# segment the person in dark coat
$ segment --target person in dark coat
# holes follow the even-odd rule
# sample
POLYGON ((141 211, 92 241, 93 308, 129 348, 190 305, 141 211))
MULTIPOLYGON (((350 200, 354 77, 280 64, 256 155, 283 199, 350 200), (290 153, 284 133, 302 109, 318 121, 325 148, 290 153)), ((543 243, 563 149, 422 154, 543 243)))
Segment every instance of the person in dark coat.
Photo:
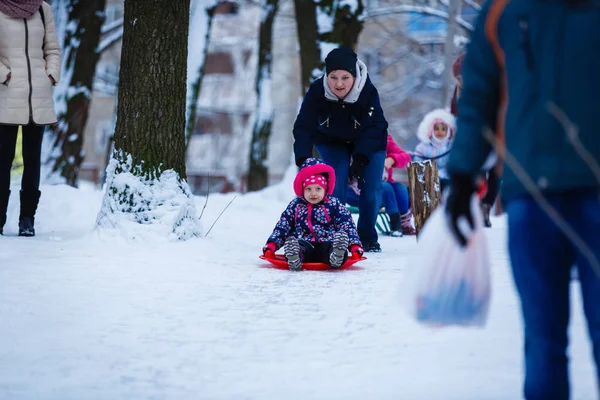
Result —
POLYGON ((335 170, 337 178, 333 193, 344 205, 346 201, 347 180, 356 180, 361 191, 359 208, 358 233, 366 251, 371 252, 381 252, 375 225, 381 201, 381 175, 386 157, 387 131, 388 124, 384 116, 377 90, 370 80, 366 66, 351 48, 342 47, 331 50, 326 59, 326 75, 314 81, 306 94, 293 128, 295 157, 298 167, 311 156, 314 146, 322 159, 335 170))
MULTIPOLYGON (((496 171, 495 164, 496 157, 493 153, 484 164, 482 175, 482 180, 485 180, 485 194, 480 203, 485 225, 487 227, 491 227, 490 212, 498 196, 501 185, 501 178, 496 171)), ((458 117, 458 101, 462 87, 462 64, 465 56, 465 52, 461 52, 453 64, 453 74, 456 81, 456 85, 451 104, 451 113, 456 117, 458 117)))
POLYGON ((504 209, 508 215, 508 244, 514 281, 520 298, 524 330, 525 374, 524 395, 527 400, 567 400, 570 396, 567 349, 569 341, 568 329, 570 312, 571 270, 576 268, 596 366, 596 383, 600 386, 600 183, 597 173, 600 156, 600 136, 598 132, 598 113, 600 109, 600 50, 600 8, 597 0, 492 0, 483 7, 471 37, 462 69, 463 85, 458 103, 459 115, 456 137, 447 167, 451 177, 451 186, 446 205, 449 226, 460 243, 467 243, 462 221, 473 221, 469 202, 475 189, 475 179, 494 141, 506 153, 501 194, 504 209))

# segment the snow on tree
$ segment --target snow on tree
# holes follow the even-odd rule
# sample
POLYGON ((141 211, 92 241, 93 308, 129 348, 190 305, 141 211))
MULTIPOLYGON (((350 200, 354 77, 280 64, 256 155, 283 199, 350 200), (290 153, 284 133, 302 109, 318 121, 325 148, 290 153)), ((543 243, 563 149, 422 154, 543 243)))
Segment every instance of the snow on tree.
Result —
POLYGON ((62 77, 56 91, 58 123, 49 127, 49 134, 53 141, 52 145, 53 149, 44 161, 49 169, 49 176, 45 179, 52 183, 66 183, 77 188, 79 168, 83 160, 83 139, 84 131, 88 118, 92 92, 92 88, 96 67, 100 54, 97 48, 100 41, 101 28, 104 22, 106 0, 68 0, 66 4, 68 19, 64 32, 62 60, 62 77))
POLYGON ((269 138, 270 140, 274 112, 272 100, 272 67, 273 25, 278 6, 278 0, 263 0, 260 27, 258 64, 256 82, 257 101, 254 124, 250 146, 250 151, 248 177, 248 190, 252 191, 264 189, 268 184, 268 170, 267 165, 269 138))
POLYGON ((96 224, 97 231, 111 235, 124 232, 130 237, 147 237, 151 236, 173 240, 183 240, 200 235, 200 226, 192 194, 186 181, 185 160, 186 81, 180 78, 186 75, 190 5, 187 1, 156 0, 151 2, 147 1, 125 0, 123 41, 119 82, 117 121, 115 132, 115 148, 108 166, 105 194, 96 224))

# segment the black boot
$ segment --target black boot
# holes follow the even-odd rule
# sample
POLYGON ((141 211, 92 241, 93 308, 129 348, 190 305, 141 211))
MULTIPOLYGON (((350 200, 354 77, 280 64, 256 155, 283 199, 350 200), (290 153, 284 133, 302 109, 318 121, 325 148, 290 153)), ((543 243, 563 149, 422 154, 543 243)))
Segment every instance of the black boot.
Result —
POLYGON ((19 220, 19 236, 30 237, 35 236, 34 219, 41 193, 39 190, 22 190, 20 193, 20 200, 21 208, 19 220))
POLYGON ((380 245, 377 241, 375 242, 369 242, 365 244, 364 245, 363 247, 365 252, 372 252, 377 253, 382 252, 382 250, 380 245))
POLYGON ((10 190, 3 190, 1 191, 0 192, 0 235, 4 234, 3 233, 3 227, 6 222, 7 216, 7 210, 10 193, 10 190))
POLYGON ((390 219, 390 235, 394 237, 401 237, 403 236, 401 224, 401 218, 400 213, 395 213, 391 214, 388 214, 390 219))

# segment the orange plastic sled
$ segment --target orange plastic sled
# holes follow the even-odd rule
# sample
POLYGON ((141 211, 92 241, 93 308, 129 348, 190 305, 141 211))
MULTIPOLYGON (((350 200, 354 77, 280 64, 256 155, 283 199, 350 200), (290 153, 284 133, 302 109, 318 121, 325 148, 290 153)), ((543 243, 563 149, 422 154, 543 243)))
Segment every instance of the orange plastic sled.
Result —
MULTIPOLYGON (((270 263, 279 269, 289 269, 287 261, 284 255, 280 254, 274 254, 267 251, 267 255, 262 255, 258 257, 270 263)), ((312 262, 308 263, 303 263, 302 269, 305 270, 319 271, 328 270, 334 270, 332 267, 324 263, 319 263, 312 262)), ((335 269, 335 270, 342 269, 347 269, 352 266, 356 263, 360 261, 366 260, 368 258, 362 256, 359 258, 355 258, 349 257, 341 267, 335 269)))

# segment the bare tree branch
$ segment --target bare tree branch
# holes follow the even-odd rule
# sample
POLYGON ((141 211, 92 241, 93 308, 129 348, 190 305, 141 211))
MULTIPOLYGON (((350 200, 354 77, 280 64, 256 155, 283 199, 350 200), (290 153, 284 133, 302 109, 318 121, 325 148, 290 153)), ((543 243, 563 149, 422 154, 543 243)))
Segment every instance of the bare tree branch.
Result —
MULTIPOLYGON (((389 15, 407 13, 420 13, 438 17, 446 20, 449 18, 447 12, 431 7, 424 6, 404 5, 387 7, 369 10, 365 12, 365 18, 374 18, 389 15)), ((457 24, 464 29, 468 31, 473 31, 473 25, 466 21, 459 15, 456 19, 457 24)))
POLYGON ((123 25, 123 18, 122 18, 114 20, 110 23, 107 23, 102 26, 101 30, 101 34, 108 34, 115 30, 120 29, 118 28, 122 29, 123 25))
POLYGON ((114 45, 122 40, 123 32, 123 28, 121 23, 121 27, 114 30, 106 37, 102 39, 98 46, 97 51, 100 54, 112 47, 114 45))
POLYGON ((583 145, 579 137, 579 129, 568 117, 564 111, 553 102, 548 102, 547 107, 548 111, 559 121, 565 130, 568 138, 575 150, 582 159, 591 169, 598 183, 600 183, 600 166, 594 157, 583 145))

